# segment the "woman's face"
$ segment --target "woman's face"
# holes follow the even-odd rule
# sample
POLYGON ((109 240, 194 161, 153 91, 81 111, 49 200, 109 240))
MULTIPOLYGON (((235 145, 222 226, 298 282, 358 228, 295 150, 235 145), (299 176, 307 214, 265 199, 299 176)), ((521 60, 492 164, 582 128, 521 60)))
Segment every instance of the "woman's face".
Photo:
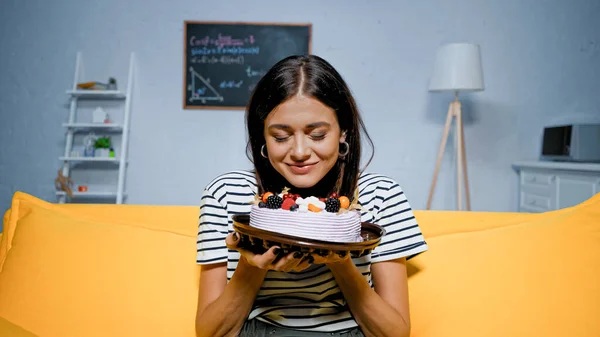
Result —
POLYGON ((314 98, 297 95, 278 106, 268 115, 265 121, 264 135, 266 142, 266 151, 271 164, 289 183, 298 188, 309 188, 317 184, 330 170, 338 160, 339 144, 345 140, 345 136, 341 131, 334 111, 314 98))

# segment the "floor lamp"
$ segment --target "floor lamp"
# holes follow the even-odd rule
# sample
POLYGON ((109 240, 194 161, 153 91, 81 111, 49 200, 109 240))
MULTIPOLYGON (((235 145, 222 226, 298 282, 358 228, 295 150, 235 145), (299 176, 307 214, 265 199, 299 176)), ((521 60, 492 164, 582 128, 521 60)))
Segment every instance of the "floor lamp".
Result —
POLYGON ((455 98, 449 105, 447 116, 441 142, 427 204, 427 209, 430 209, 442 159, 452 123, 454 120, 456 140, 457 160, 457 208, 462 211, 462 198, 463 178, 466 200, 466 209, 470 211, 470 201, 466 160, 466 155, 461 106, 458 96, 460 92, 473 91, 480 91, 484 89, 480 50, 479 45, 464 43, 450 43, 442 46, 438 49, 429 86, 429 91, 447 91, 454 92, 455 98))

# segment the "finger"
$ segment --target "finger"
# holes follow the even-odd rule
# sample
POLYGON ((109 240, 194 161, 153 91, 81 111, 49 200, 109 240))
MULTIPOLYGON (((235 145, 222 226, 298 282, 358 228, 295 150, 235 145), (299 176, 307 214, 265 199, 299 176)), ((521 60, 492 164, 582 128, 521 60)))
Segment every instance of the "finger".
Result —
POLYGON ((244 259, 250 264, 257 267, 256 261, 255 263, 256 254, 238 246, 240 242, 240 235, 234 231, 228 234, 225 239, 227 248, 233 250, 237 250, 244 259))
POLYGON ((286 266, 294 259, 293 255, 295 254, 293 252, 283 256, 273 265, 273 269, 279 271, 286 271, 286 266))
POLYGON ((239 244, 240 239, 239 234, 238 234, 235 232, 230 232, 226 237, 226 246, 230 249, 237 249, 237 245, 239 244))
POLYGON ((312 254, 314 258, 313 264, 323 264, 329 261, 333 256, 330 250, 326 252, 321 252, 313 254, 312 254))
POLYGON ((331 254, 326 257, 323 257, 317 256, 314 261, 313 264, 324 264, 340 262, 350 258, 350 254, 347 254, 343 257, 337 254, 331 254))
POLYGON ((281 257, 278 261, 274 263, 273 268, 274 270, 281 271, 286 271, 286 266, 294 259, 293 256, 293 252, 292 252, 281 257))
POLYGON ((313 259, 312 255, 308 254, 302 259, 300 261, 293 269, 294 271, 299 272, 304 270, 311 266, 314 261, 314 257, 313 259))
POLYGON ((254 257, 254 261, 257 266, 263 269, 273 269, 272 265, 275 259, 277 258, 280 251, 280 248, 276 246, 272 246, 264 253, 260 255, 255 255, 254 257))
POLYGON ((270 264, 278 257, 281 250, 280 247, 276 246, 272 246, 263 254, 262 255, 268 262, 270 264))
POLYGON ((289 254, 284 258, 279 268, 279 270, 287 272, 291 271, 297 264, 301 262, 303 256, 304 256, 301 252, 297 251, 289 254))
POLYGON ((293 266, 293 267, 291 268, 295 270, 298 266, 308 264, 306 265, 310 265, 310 262, 313 261, 311 254, 307 253, 304 253, 306 254, 302 254, 298 259, 297 257, 296 262, 293 266))

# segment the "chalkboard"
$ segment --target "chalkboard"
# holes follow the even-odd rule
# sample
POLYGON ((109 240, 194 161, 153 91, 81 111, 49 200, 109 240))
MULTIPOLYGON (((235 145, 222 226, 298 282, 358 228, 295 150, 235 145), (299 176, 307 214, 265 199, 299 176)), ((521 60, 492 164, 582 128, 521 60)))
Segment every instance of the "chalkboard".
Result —
POLYGON ((290 55, 306 55, 311 53, 311 42, 312 24, 219 22, 185 21, 184 76, 184 109, 244 109, 257 82, 275 63, 290 55))

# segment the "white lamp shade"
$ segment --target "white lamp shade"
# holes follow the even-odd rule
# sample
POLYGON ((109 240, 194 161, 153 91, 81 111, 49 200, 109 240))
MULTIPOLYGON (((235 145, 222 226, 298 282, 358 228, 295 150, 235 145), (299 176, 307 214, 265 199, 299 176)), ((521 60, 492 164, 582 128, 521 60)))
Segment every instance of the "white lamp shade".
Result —
POLYGON ((484 90, 483 73, 479 46, 475 44, 463 43, 450 43, 442 46, 438 49, 432 75, 429 85, 429 91, 479 91, 484 90))

